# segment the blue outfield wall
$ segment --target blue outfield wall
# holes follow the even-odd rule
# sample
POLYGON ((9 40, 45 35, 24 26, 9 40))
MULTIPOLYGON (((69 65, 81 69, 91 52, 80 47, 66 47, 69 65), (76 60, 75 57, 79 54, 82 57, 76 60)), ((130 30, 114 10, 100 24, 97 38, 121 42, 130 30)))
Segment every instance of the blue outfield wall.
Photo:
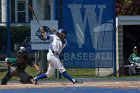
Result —
POLYGON ((68 44, 64 51, 64 63, 65 67, 69 68, 98 68, 96 67, 105 68, 112 68, 115 61, 114 55, 115 53, 114 43, 115 43, 114 33, 115 29, 115 23, 116 23, 114 19, 116 15, 115 10, 115 0, 63 0, 63 26, 68 32, 67 36, 68 44))

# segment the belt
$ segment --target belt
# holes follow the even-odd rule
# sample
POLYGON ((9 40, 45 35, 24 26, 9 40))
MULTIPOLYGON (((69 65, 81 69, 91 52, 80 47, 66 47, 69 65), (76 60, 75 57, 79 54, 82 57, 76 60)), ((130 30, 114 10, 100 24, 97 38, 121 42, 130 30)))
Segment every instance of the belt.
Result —
POLYGON ((55 55, 59 55, 59 53, 57 53, 54 51, 50 49, 48 50, 55 55))
POLYGON ((52 52, 53 54, 58 55, 60 54, 54 52, 53 50, 52 52))
POLYGON ((49 51, 55 55, 59 55, 59 53, 54 52, 54 51, 49 49, 49 51))

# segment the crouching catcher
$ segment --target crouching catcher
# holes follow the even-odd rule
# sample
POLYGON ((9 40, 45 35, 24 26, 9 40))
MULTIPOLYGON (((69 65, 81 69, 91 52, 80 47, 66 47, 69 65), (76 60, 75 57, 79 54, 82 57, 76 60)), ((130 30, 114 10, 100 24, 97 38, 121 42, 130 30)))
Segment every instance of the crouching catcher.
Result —
POLYGON ((19 77, 19 81, 24 84, 32 84, 31 80, 33 77, 26 73, 25 70, 28 65, 35 68, 38 72, 36 73, 41 74, 41 70, 40 69, 33 61, 29 60, 28 55, 25 48, 24 47, 20 47, 20 49, 17 54, 17 57, 15 58, 6 58, 5 60, 7 63, 8 67, 8 71, 5 76, 2 80, 1 85, 6 85, 9 80, 14 76, 15 76, 19 77))

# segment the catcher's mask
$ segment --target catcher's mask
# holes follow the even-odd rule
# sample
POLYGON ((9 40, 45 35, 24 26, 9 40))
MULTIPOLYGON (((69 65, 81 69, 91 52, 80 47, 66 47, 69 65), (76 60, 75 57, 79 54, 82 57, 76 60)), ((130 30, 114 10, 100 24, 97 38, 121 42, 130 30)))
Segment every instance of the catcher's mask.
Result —
POLYGON ((133 49, 134 51, 138 51, 138 47, 136 46, 134 46, 133 49))
POLYGON ((26 52, 26 48, 21 46, 19 50, 19 52, 26 52))

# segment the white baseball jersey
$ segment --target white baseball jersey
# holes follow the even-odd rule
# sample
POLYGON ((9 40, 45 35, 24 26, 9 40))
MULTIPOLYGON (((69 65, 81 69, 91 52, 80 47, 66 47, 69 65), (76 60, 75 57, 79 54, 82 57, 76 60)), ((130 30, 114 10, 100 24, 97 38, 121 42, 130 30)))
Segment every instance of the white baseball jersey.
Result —
POLYGON ((60 38, 55 34, 51 34, 53 35, 49 35, 47 38, 49 41, 50 39, 49 52, 50 52, 54 54, 55 55, 59 55, 65 47, 67 43, 68 42, 64 39, 65 40, 60 40, 60 38))
POLYGON ((49 65, 48 69, 46 73, 47 76, 50 77, 53 75, 55 69, 57 69, 60 73, 61 71, 61 73, 65 71, 65 69, 62 63, 60 62, 59 55, 62 51, 66 45, 67 43, 67 41, 65 40, 60 40, 60 38, 55 34, 53 34, 46 37, 49 41, 50 39, 49 53, 48 51, 47 58, 48 62, 49 60, 49 65))

